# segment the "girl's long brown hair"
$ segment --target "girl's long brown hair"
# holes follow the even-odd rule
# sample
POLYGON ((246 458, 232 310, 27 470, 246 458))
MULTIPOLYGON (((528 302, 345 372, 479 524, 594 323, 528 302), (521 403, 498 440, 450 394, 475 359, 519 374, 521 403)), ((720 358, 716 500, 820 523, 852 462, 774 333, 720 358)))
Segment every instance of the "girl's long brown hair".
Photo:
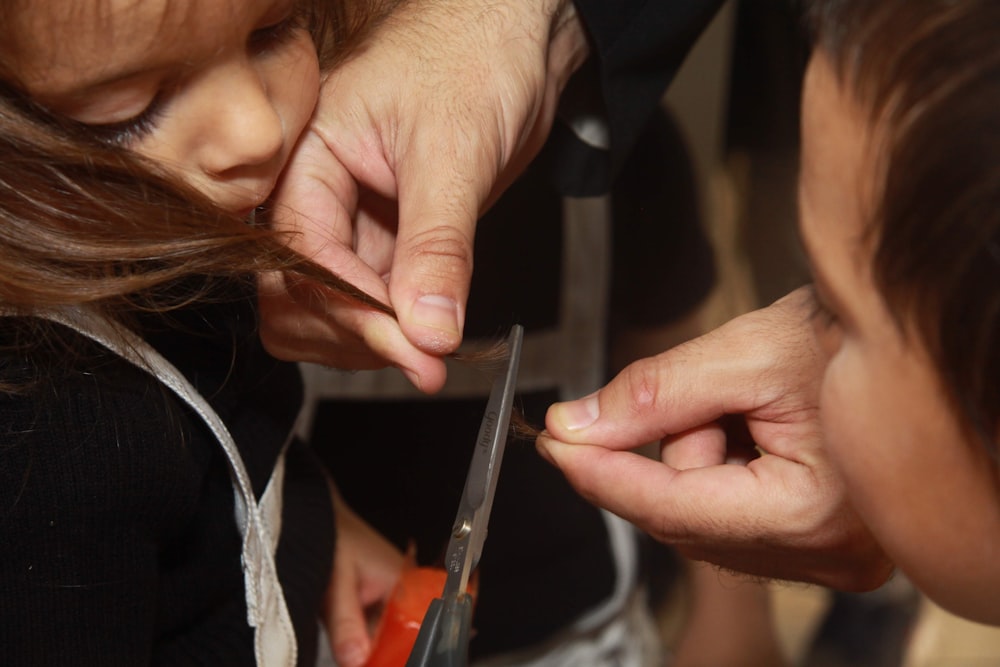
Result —
MULTIPOLYGON (((216 206, 200 192, 124 148, 98 141, 80 126, 52 116, 32 102, 17 85, 17 77, 0 54, 0 267, 0 310, 29 315, 41 309, 85 305, 119 321, 138 311, 163 312, 214 296, 212 278, 243 280, 263 271, 284 271, 391 315, 392 309, 286 246, 288 239, 263 225, 250 225, 243 219, 216 206)), ((300 0, 301 10, 317 46, 321 67, 328 68, 351 54, 398 0, 351 0, 347 3, 327 0, 300 0)), ((16 345, 38 345, 48 333, 59 350, 66 342, 43 321, 34 321, 16 337, 16 345)), ((483 352, 452 356, 485 369, 506 356, 503 344, 483 352)), ((527 439, 538 431, 515 414, 514 433, 527 439)), ((0 6, 0 24, 9 24, 5 12, 9 7, 0 6)), ((0 384, 0 389, 16 390, 16 386, 0 384)))
MULTIPOLYGON (((135 309, 157 311, 173 308, 205 295, 197 293, 180 294, 170 288, 187 276, 240 277, 264 271, 280 270, 294 273, 388 312, 392 311, 344 281, 289 249, 285 238, 264 226, 249 225, 237 215, 221 210, 199 192, 126 149, 96 140, 85 129, 47 114, 23 93, 15 73, 0 51, 0 267, 0 305, 9 312, 29 314, 41 308, 86 304, 116 318, 135 309)), ((315 0, 303 1, 301 9, 313 35, 324 67, 349 53, 388 10, 391 3, 374 0, 354 0, 353 4, 315 0)))

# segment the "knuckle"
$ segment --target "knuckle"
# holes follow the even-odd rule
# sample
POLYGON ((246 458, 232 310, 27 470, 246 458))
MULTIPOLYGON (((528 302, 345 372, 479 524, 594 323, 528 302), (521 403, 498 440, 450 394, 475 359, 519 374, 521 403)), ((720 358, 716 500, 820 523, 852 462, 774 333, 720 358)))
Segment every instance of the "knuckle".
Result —
POLYGON ((422 232, 411 240, 407 251, 409 256, 419 267, 425 278, 452 280, 456 277, 471 272, 473 260, 472 240, 453 228, 438 226, 422 232))
POLYGON ((622 373, 622 379, 625 385, 626 404, 625 409, 630 417, 642 417, 663 408, 664 394, 661 383, 663 378, 665 362, 654 358, 634 363, 627 367, 622 373))

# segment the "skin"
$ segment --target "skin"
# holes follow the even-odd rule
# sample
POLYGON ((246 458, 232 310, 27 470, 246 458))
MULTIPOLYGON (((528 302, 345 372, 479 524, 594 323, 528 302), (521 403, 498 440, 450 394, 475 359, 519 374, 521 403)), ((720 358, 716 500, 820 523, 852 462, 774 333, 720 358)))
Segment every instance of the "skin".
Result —
MULTIPOLYGON (((31 97, 52 111, 94 127, 95 132, 163 165, 230 211, 247 214, 270 196, 312 115, 318 96, 319 70, 315 49, 308 33, 295 21, 293 1, 281 0, 79 0, 71 11, 52 3, 33 3, 15 16, 18 36, 34 48, 22 50, 16 66, 31 97)), ((362 664, 371 648, 361 607, 388 596, 403 564, 401 554, 357 518, 334 494, 339 526, 336 559, 327 598, 326 618, 334 654, 343 667, 362 664)))
POLYGON ((22 79, 32 97, 54 112, 93 126, 122 126, 125 130, 114 137, 130 149, 168 167, 228 210, 248 213, 270 195, 316 104, 319 75, 315 51, 308 34, 292 22, 290 1, 258 0, 247 5, 231 0, 204 3, 155 1, 111 0, 98 12, 94 3, 76 2, 76 10, 34 8, 18 16, 26 31, 50 37, 32 42, 35 46, 19 62, 22 79), (137 118, 141 124, 128 127, 137 118))
POLYGON ((892 567, 851 505, 824 449, 818 417, 818 387, 823 357, 808 322, 813 308, 807 291, 794 292, 768 308, 744 315, 697 339, 629 365, 601 390, 576 401, 553 404, 546 415, 546 430, 537 441, 539 453, 558 467, 583 497, 623 517, 691 559, 708 561, 726 568, 763 577, 796 579, 849 590, 868 590, 884 582, 892 567), (739 415, 758 447, 767 454, 748 460, 743 438, 725 427, 724 415, 739 415), (660 462, 630 451, 650 442, 661 442, 660 462))
POLYGON ((813 259, 819 308, 831 313, 817 318, 813 292, 800 290, 774 305, 738 319, 692 343, 633 365, 595 395, 553 406, 547 416, 548 437, 539 438, 539 449, 588 498, 629 518, 662 540, 678 544, 685 553, 743 572, 823 583, 841 588, 869 588, 886 578, 890 559, 933 599, 956 614, 996 624, 1000 619, 995 602, 1000 583, 995 564, 1000 548, 1000 498, 996 464, 965 431, 918 336, 908 327, 897 327, 871 280, 871 247, 861 241, 872 202, 874 132, 821 55, 811 61, 804 88, 801 194, 801 233, 813 259), (744 465, 729 465, 734 444, 715 420, 723 414, 742 414, 763 455, 744 465), (625 451, 651 437, 663 438, 663 464, 645 463, 625 451))
POLYGON ((589 52, 586 37, 572 4, 564 0, 512 0, 499 4, 491 0, 445 3, 435 0, 410 0, 400 4, 357 53, 335 69, 323 83, 319 108, 277 192, 276 226, 297 233, 292 246, 393 307, 399 320, 351 311, 350 304, 290 299, 280 289, 261 302, 264 343, 275 356, 353 367, 393 364, 419 389, 432 394, 446 381, 442 356, 456 350, 461 340, 470 279, 476 223, 480 215, 540 149, 551 126, 560 92, 589 52))
POLYGON ((801 233, 811 256, 818 295, 834 317, 818 320, 818 336, 829 357, 820 389, 820 412, 827 450, 856 508, 896 564, 935 601, 954 612, 989 622, 1000 622, 995 602, 1000 583, 995 556, 1000 553, 1000 487, 997 466, 984 447, 964 430, 926 348, 912 327, 898 328, 872 280, 872 244, 860 240, 873 206, 872 172, 878 135, 865 121, 856 104, 840 86, 824 57, 813 58, 805 80, 803 171, 800 179, 801 233))
POLYGON ((890 559, 936 602, 957 614, 985 622, 1000 623, 996 603, 1000 580, 995 564, 1000 548, 1000 492, 996 466, 981 445, 967 435, 918 336, 907 326, 896 326, 871 279, 871 247, 861 242, 867 212, 872 210, 876 135, 820 54, 811 60, 804 88, 802 168, 800 186, 802 236, 813 258, 818 305, 811 291, 800 291, 763 310, 749 314, 681 348, 634 364, 594 396, 553 406, 547 416, 548 437, 539 438, 539 449, 584 496, 629 518, 662 540, 678 544, 686 553, 742 572, 822 583, 841 588, 869 588, 886 578, 890 559), (732 465, 733 442, 715 420, 723 414, 742 414, 763 455, 744 465, 732 465), (652 437, 663 438, 663 463, 643 462, 624 451, 652 437))

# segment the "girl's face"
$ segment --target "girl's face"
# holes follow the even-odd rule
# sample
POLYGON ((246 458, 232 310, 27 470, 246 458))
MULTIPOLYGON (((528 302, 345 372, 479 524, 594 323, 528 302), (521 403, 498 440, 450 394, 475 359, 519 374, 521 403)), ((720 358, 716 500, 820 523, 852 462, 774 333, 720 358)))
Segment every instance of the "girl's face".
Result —
POLYGON ((156 161, 189 182, 227 210, 247 214, 268 197, 312 113, 318 96, 319 68, 312 40, 297 18, 295 0, 73 0, 69 2, 25 2, 15 14, 8 31, 17 42, 14 66, 32 98, 51 111, 91 126, 96 134, 156 161))
POLYGON ((1000 493, 996 463, 960 427, 936 371, 915 332, 904 335, 895 323, 871 280, 872 247, 863 237, 865 213, 872 210, 873 162, 868 124, 850 96, 844 93, 828 61, 821 55, 813 57, 806 76, 803 106, 803 148, 800 181, 800 222, 803 239, 812 260, 819 307, 814 325, 830 360, 821 385, 820 412, 830 457, 842 473, 855 506, 896 564, 936 601, 955 612, 988 621, 1000 622, 1000 567, 1000 493))

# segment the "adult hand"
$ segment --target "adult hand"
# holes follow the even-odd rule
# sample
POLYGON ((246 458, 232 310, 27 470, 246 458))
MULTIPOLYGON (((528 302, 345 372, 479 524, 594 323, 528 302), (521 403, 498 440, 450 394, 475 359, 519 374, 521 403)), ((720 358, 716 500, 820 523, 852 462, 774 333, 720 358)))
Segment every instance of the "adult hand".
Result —
POLYGON ((825 362, 810 325, 811 298, 804 288, 769 307, 736 319, 717 330, 660 355, 634 363, 601 390, 581 400, 551 406, 546 419, 547 432, 537 441, 540 452, 560 469, 582 496, 634 523, 657 539, 675 546, 685 556, 756 576, 800 580, 848 590, 868 590, 882 583, 893 569, 890 563, 850 505, 842 483, 825 454, 818 412, 818 391, 825 362), (661 444, 661 462, 625 450, 658 440, 661 444))
POLYGON ((538 152, 551 127, 558 98, 569 77, 586 57, 588 43, 569 0, 473 0, 454 4, 439 0, 405 0, 379 25, 360 48, 326 77, 312 126, 300 144, 276 194, 275 226, 292 233, 292 246, 394 308, 398 323, 383 315, 348 310, 337 298, 276 300, 277 288, 263 306, 265 344, 276 356, 367 368, 380 362, 399 366, 419 389, 433 393, 444 383, 444 367, 439 357, 455 350, 461 341, 472 264, 474 231, 479 215, 538 152))
POLYGON ((332 654, 340 667, 357 667, 365 663, 373 648, 365 615, 366 610, 389 599, 402 571, 404 558, 396 548, 361 519, 334 493, 337 527, 337 538, 332 576, 327 592, 324 617, 332 654))

